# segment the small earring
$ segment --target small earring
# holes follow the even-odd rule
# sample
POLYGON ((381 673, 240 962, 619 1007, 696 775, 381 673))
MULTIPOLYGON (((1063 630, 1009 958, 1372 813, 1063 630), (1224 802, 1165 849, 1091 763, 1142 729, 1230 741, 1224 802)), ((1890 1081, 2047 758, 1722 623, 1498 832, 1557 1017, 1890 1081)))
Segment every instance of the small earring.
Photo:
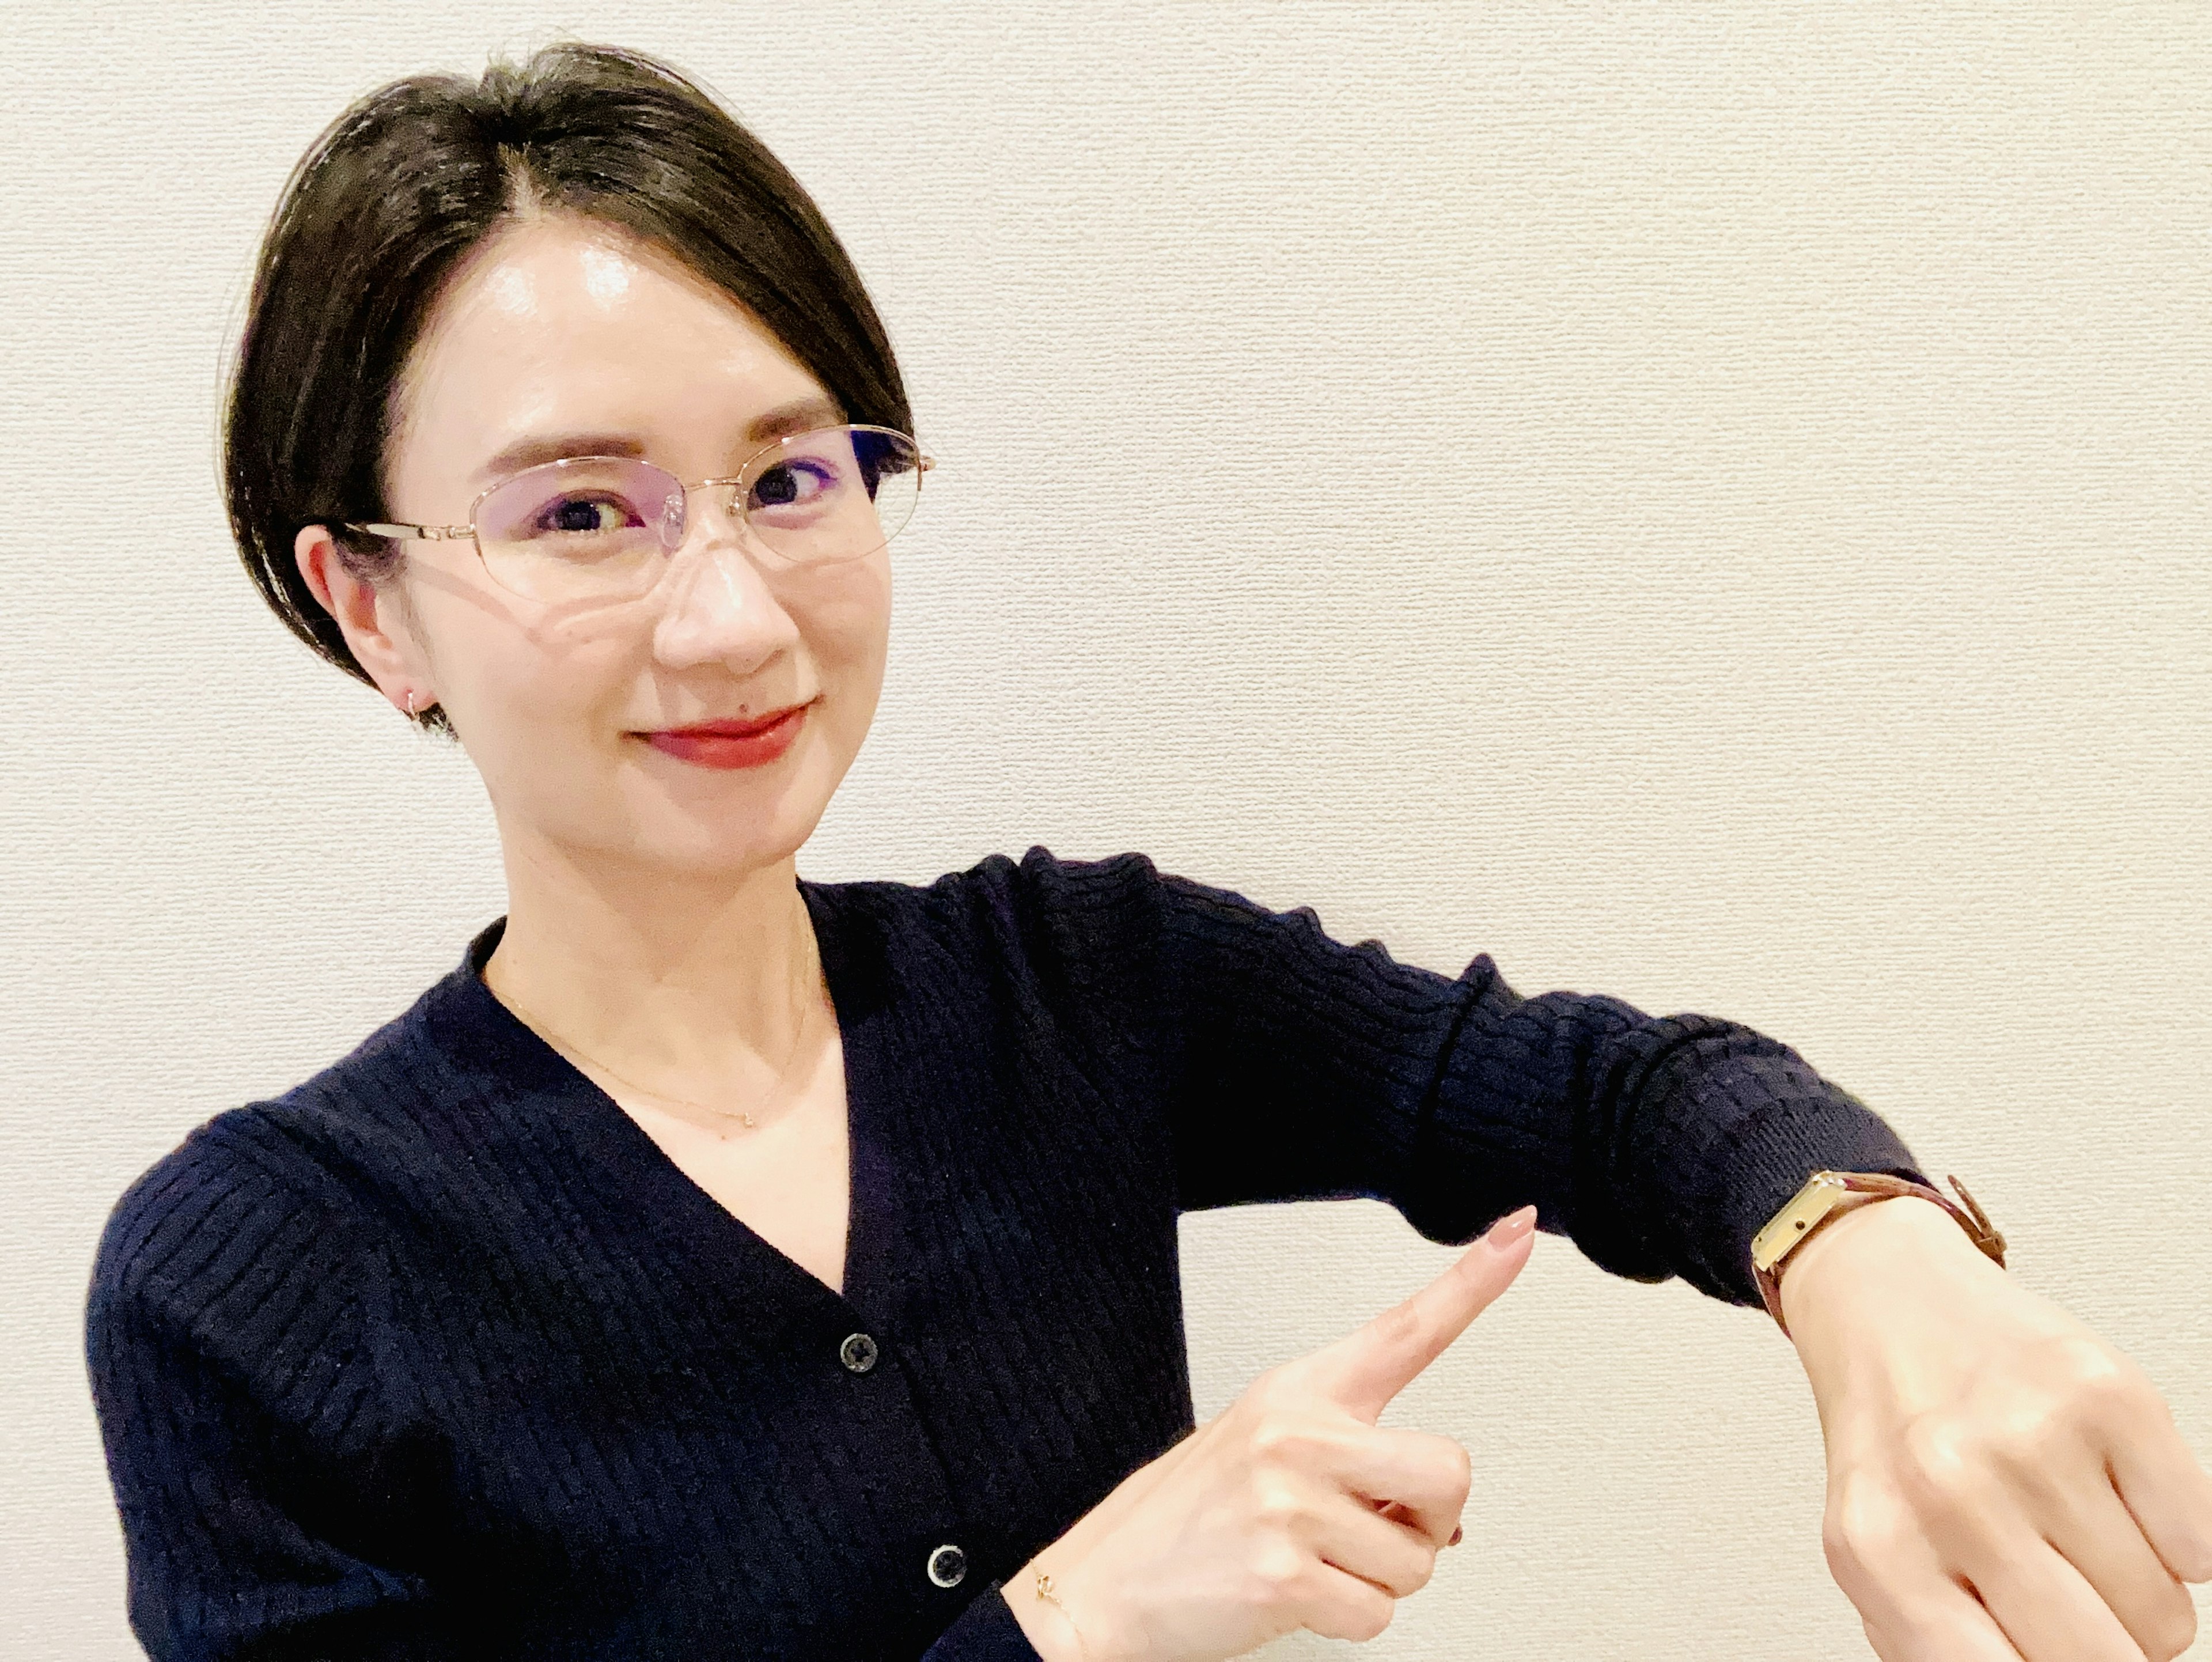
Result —
POLYGON ((417 718, 415 702, 416 694, 410 689, 406 695, 406 713, 410 721, 417 718))

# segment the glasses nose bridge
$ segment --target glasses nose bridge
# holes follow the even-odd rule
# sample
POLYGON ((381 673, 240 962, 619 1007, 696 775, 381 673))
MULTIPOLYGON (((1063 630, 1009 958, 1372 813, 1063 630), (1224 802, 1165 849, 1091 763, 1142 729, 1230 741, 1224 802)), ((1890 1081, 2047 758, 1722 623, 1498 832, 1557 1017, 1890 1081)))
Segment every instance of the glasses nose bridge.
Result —
POLYGON ((668 555, 672 560, 690 540, 691 530, 700 518, 691 511, 694 494, 706 492, 710 501, 719 500, 720 509, 730 522, 732 539, 742 545, 754 534, 750 521, 744 513, 735 489, 743 482, 737 476, 709 478, 690 482, 678 481, 678 493, 672 506, 672 532, 664 529, 663 539, 668 555))
POLYGON ((678 483, 680 493, 676 500, 679 514, 672 542, 664 533, 664 557, 655 589, 683 596, 676 609, 684 612, 698 605, 703 593, 718 592, 744 610, 750 602, 737 600, 740 591, 769 595, 778 563, 742 508, 742 479, 733 477, 678 483), (702 491, 726 496, 717 509, 695 516, 690 510, 694 494, 702 491), (726 563, 728 556, 736 556, 742 572, 733 572, 726 563), (717 529, 711 514, 721 513, 727 524, 717 529), (715 569, 712 577, 696 569, 701 563, 715 569), (702 523, 707 529, 694 536, 702 523))

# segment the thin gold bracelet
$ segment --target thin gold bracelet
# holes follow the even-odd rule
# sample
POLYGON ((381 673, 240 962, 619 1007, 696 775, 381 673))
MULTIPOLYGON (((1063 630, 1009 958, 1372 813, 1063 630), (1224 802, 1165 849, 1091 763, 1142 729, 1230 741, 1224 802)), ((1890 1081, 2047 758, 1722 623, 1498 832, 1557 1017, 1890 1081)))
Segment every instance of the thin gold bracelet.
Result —
POLYGON ((1087 1659, 1091 1654, 1087 1643, 1073 1617, 1052 1586, 1052 1579, 1048 1573, 1040 1570, 1036 1572, 1035 1595, 1037 1598, 1051 1603, 1059 1611, 1076 1636, 1081 1654, 1087 1659))

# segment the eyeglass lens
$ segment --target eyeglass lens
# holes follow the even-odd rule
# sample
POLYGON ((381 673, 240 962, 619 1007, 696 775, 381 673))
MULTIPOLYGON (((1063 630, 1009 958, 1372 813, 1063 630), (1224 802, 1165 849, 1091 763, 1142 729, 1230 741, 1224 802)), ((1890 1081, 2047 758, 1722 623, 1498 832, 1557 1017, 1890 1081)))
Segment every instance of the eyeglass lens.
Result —
MULTIPOLYGON (((473 527, 489 575, 504 587, 532 598, 558 599, 635 592, 651 585, 667 556, 682 544, 687 521, 685 488, 672 474, 650 463, 629 459, 580 458, 527 469, 489 491, 477 506, 473 527)), ((786 564, 818 564, 859 557, 880 549, 911 518, 921 475, 914 441, 886 428, 842 427, 792 435, 751 460, 734 482, 708 487, 722 504, 739 510, 754 539, 775 560, 786 564)))

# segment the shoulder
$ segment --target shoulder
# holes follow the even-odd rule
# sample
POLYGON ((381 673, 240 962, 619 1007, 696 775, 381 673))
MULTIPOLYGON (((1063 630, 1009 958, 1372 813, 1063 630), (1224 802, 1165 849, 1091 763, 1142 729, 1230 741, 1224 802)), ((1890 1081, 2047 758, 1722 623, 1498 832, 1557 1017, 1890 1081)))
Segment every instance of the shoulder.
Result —
POLYGON ((924 885, 873 880, 806 886, 857 911, 914 925, 949 924, 994 914, 1103 903, 1147 892, 1167 882, 1147 855, 1129 851, 1095 860, 1063 859, 1036 844, 1018 858, 995 853, 964 869, 948 873, 924 885))
POLYGON ((95 1328, 108 1313, 125 1306, 187 1328, 198 1328, 208 1312, 261 1297, 264 1265, 332 1273, 362 1245, 361 1237, 312 1154, 305 1154, 271 1105, 256 1105, 221 1114, 198 1129, 137 1179, 114 1205, 100 1239, 89 1291, 89 1313, 95 1328))
POLYGON ((1164 871, 1146 854, 1132 851, 1091 860, 1063 859, 1035 845, 1018 860, 1001 853, 921 886, 883 881, 812 886, 856 935, 873 936, 892 960, 917 953, 946 968, 983 960, 1024 964, 1076 983, 1162 976, 1196 960, 1221 965, 1300 959, 1351 959, 1370 972, 1399 971, 1379 941, 1346 947, 1328 937, 1310 905, 1276 910, 1237 892, 1164 871))
POLYGON ((421 1030, 428 995, 370 1035, 349 1053, 280 1096, 227 1110, 201 1124, 133 1183, 116 1202, 101 1232, 88 1300, 94 1328, 121 1307, 198 1330, 239 1327, 233 1317, 275 1296, 280 1283, 313 1277, 358 1288, 360 1269, 380 1249, 374 1206, 374 1168, 404 1165, 423 1105, 437 1093, 421 1030))
POLYGON ((89 1382, 113 1462, 128 1438, 125 1422, 155 1403, 169 1416, 201 1413, 209 1390, 241 1391, 270 1409, 310 1419, 333 1385, 359 1373, 363 1314, 382 1288, 373 1238, 344 1214, 264 1106, 256 1105, 222 1114, 196 1130, 131 1186, 112 1210, 100 1239, 86 1301, 84 1341, 89 1382))
POLYGON ((379 1219, 348 1200, 294 1105, 280 1100, 229 1110, 199 1127, 131 1185, 112 1209, 98 1245, 84 1312, 84 1355, 91 1396, 126 1519, 160 1506, 163 1483, 266 1451, 270 1428, 283 1427, 303 1440, 284 1444, 301 1459, 309 1447, 349 1448, 382 1437, 393 1404, 414 1400, 391 1389, 392 1260, 379 1219), (245 1445, 235 1441, 240 1427, 256 1427, 245 1445))
POLYGON ((1035 845, 1018 859, 1000 853, 924 885, 875 881, 813 886, 854 934, 872 936, 894 960, 935 960, 942 969, 982 963, 1031 965, 1041 970, 1108 965, 1157 938, 1164 905, 1181 886, 1141 853, 1127 852, 1094 860, 1064 859, 1035 845))
POLYGON ((825 949, 842 961, 841 998, 854 994, 852 1014, 866 1014, 866 1001, 880 997, 928 1024, 951 1023, 972 1035, 991 1031, 1048 1032, 1095 1049, 1120 1050, 1154 1026, 1160 1014, 1163 906, 1170 882, 1146 855, 1132 852, 1092 860, 1064 859, 1037 845, 1017 859, 1000 853, 922 885, 875 881, 808 886, 828 912, 825 949))

